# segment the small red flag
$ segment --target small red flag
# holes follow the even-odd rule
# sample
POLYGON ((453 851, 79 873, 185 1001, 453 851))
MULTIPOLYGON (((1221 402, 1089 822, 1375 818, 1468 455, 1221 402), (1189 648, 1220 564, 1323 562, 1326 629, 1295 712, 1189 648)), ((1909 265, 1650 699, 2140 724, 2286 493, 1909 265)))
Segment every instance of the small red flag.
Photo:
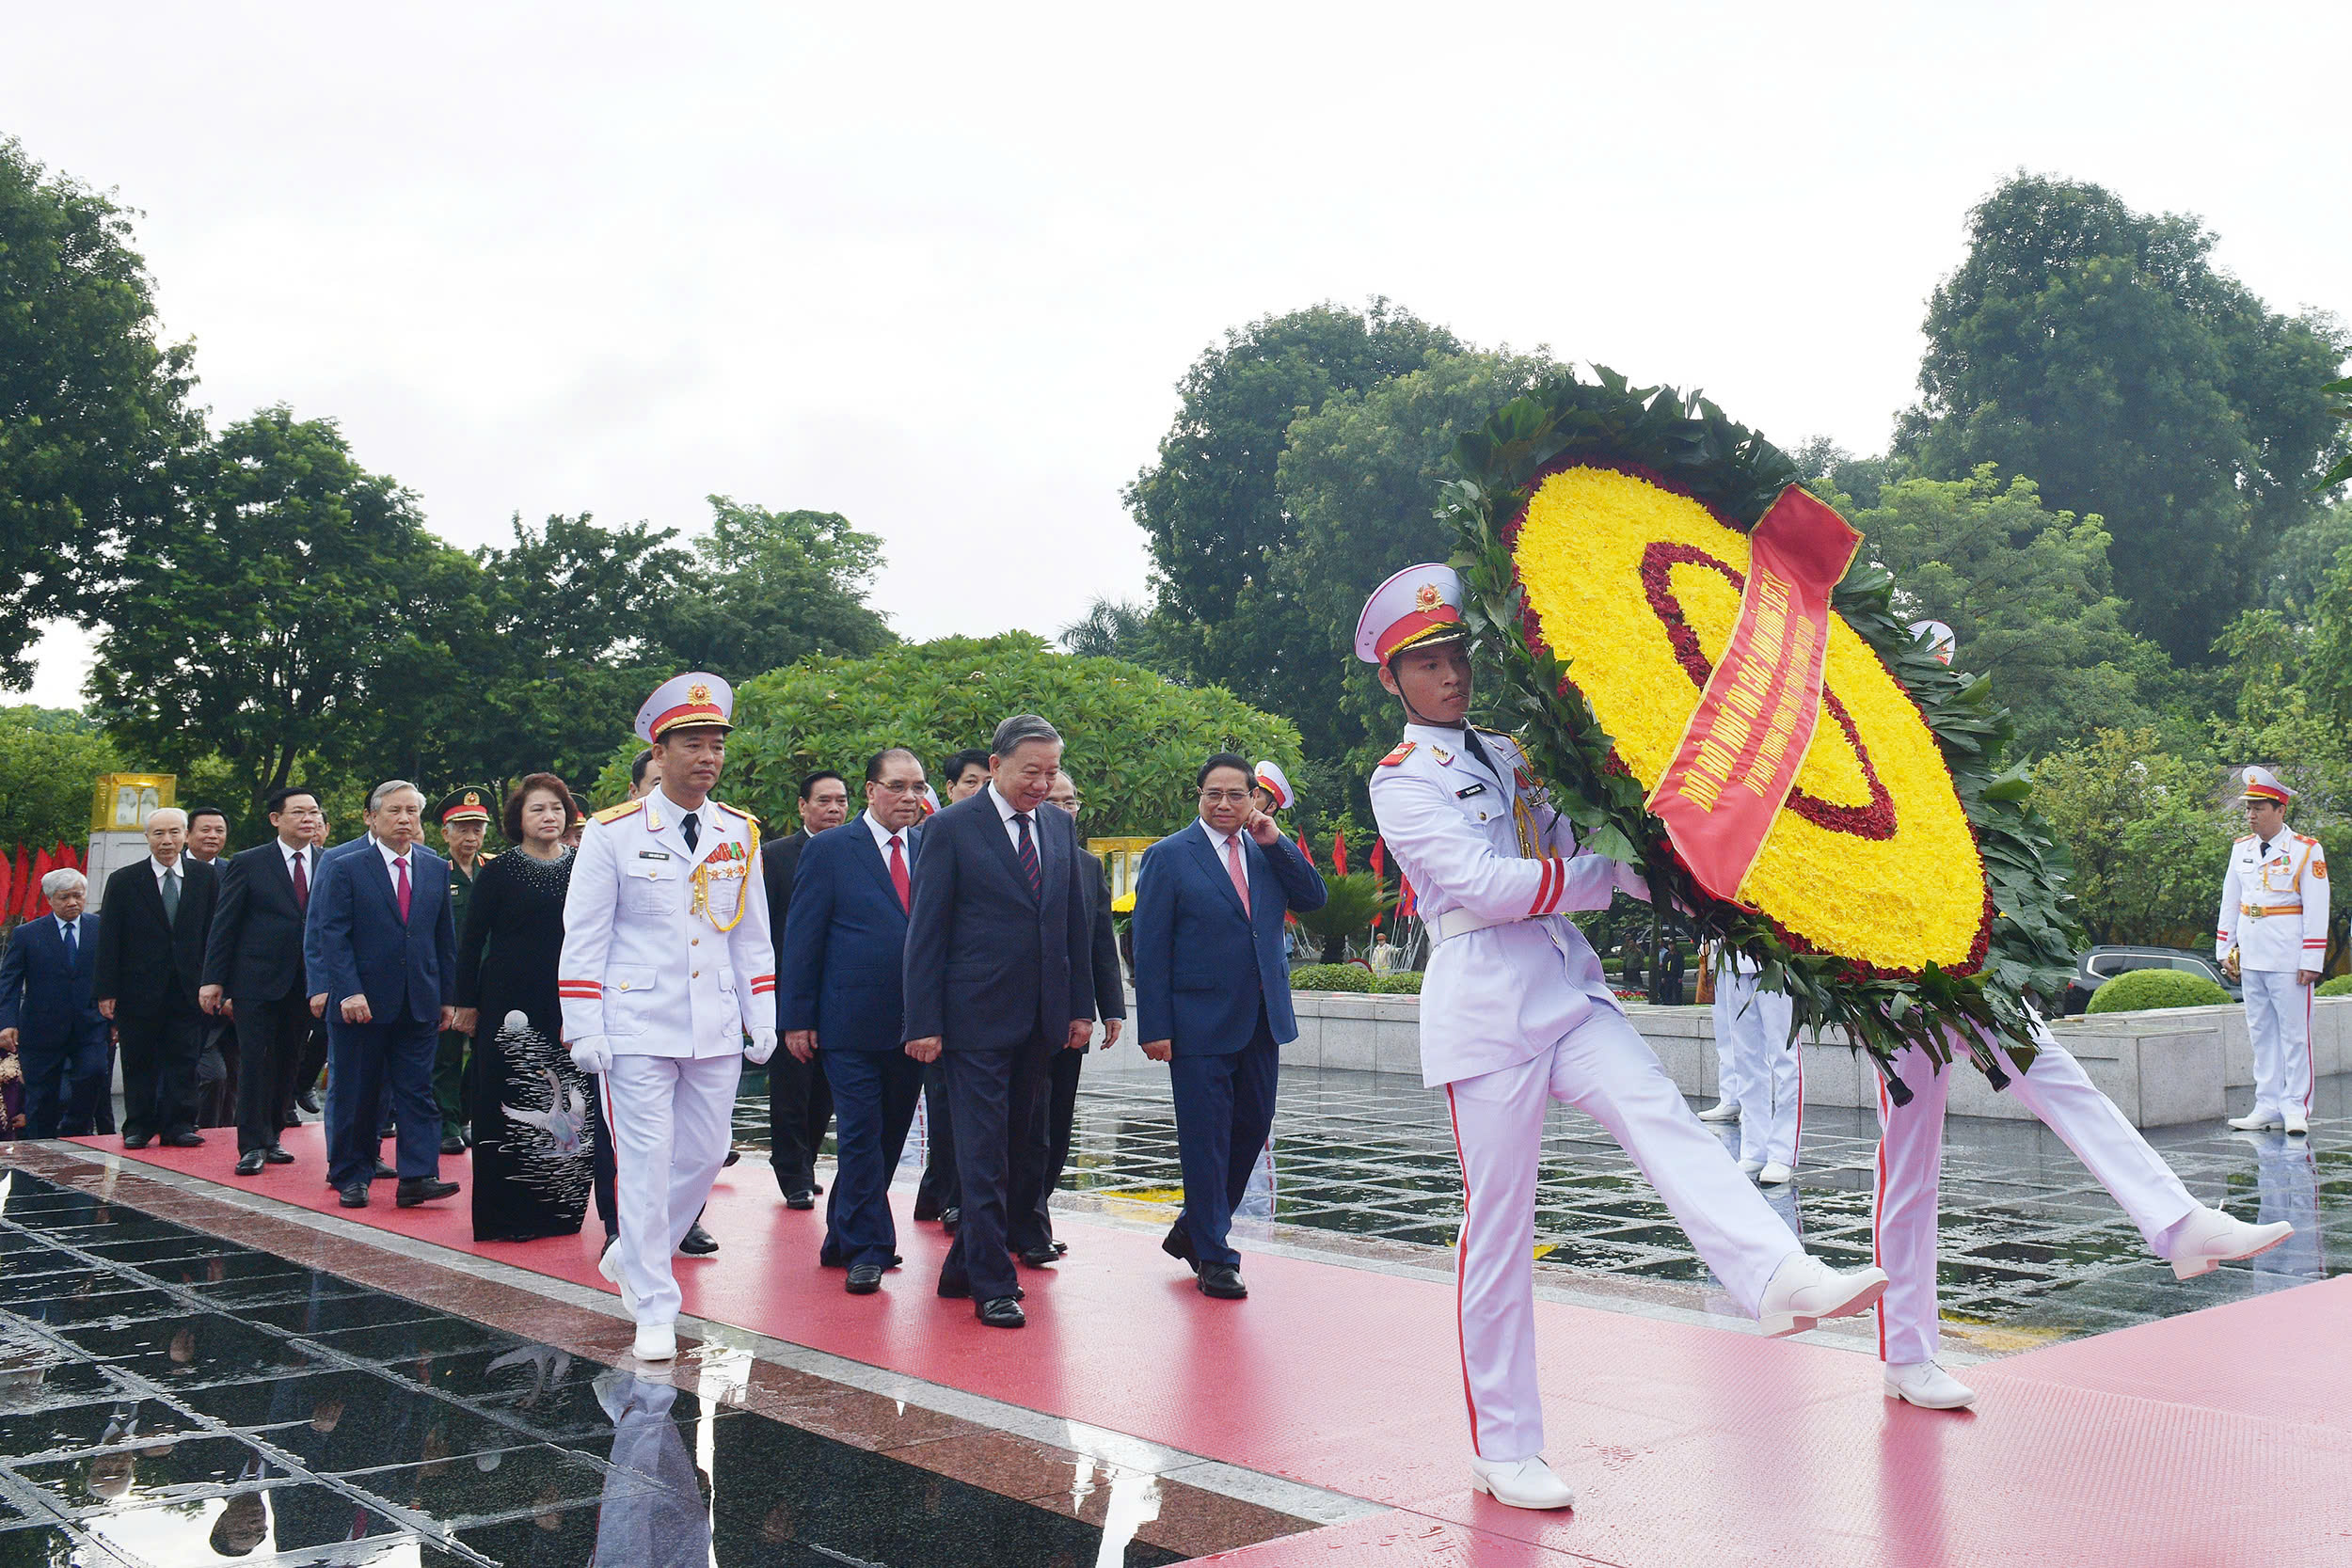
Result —
POLYGON ((14 866, 5 852, 0 852, 0 923, 5 923, 12 907, 12 895, 16 890, 14 866))
POLYGON ((1399 918, 1409 918, 1414 914, 1417 905, 1416 895, 1408 878, 1400 873, 1400 897, 1396 907, 1399 918))
MULTIPOLYGON (((1371 869, 1375 877, 1376 889, 1385 879, 1385 856, 1384 840, 1377 834, 1368 859, 1371 869)), ((1375 912, 1373 922, 1375 930, 1381 926, 1383 915, 1379 912, 1375 912)))
POLYGON ((20 919, 31 919, 38 915, 43 901, 40 887, 40 882, 54 868, 50 852, 44 848, 37 854, 25 887, 20 919))
POLYGON ((1311 867, 1314 863, 1311 849, 1301 830, 1296 835, 1295 842, 1302 855, 1311 867))
POLYGON ((1340 876, 1344 877, 1348 875, 1343 830, 1335 831, 1332 854, 1334 866, 1340 876))

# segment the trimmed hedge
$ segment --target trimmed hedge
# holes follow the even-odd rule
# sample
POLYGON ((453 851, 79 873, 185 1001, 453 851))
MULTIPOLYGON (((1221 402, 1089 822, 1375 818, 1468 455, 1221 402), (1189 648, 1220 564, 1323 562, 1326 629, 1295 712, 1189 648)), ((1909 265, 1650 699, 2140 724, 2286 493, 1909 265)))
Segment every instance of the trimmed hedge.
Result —
POLYGON ((2145 969, 2122 974, 2102 984, 2091 997, 2086 1012, 2095 1014, 2185 1007, 2227 1004, 2231 999, 2224 988, 2204 976, 2173 970, 2145 969))
POLYGON ((1370 993, 1375 990, 1375 977, 1367 969, 1354 964, 1317 964, 1299 967, 1292 971, 1291 983, 1293 990, 1370 993))
POLYGON ((1374 990, 1379 994, 1421 994, 1422 988, 1422 974, 1419 972, 1398 972, 1375 977, 1374 990))
POLYGON ((2352 995, 2352 974, 2325 980, 2317 987, 2316 995, 2323 997, 2352 995))

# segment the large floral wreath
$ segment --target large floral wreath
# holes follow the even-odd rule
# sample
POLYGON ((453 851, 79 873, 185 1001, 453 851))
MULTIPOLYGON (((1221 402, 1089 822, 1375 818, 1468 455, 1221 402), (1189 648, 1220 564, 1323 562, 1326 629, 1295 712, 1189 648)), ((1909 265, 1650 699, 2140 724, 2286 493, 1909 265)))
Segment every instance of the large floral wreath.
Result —
POLYGON ((2072 972, 2074 937, 2063 851, 2031 805, 2026 770, 1998 765, 2010 727, 1985 680, 1948 670, 1894 614, 1894 579, 1863 550, 1834 593, 1820 718, 1794 783, 1733 903, 1702 890, 1645 803, 1666 768, 1739 617, 1752 531, 1798 472, 1786 455, 1702 399, 1636 388, 1603 369, 1597 386, 1566 376, 1512 403, 1457 443, 1443 511, 1457 528, 1469 622, 1502 669, 1504 716, 1563 788, 1555 795, 1591 847, 1645 869, 1654 893, 1688 910, 1694 929, 1760 961, 1764 987, 1788 992, 1799 1025, 1839 1027, 1883 1065, 1910 1044, 1946 1063, 1955 1035, 1997 1085, 2005 1081, 1987 1043, 1997 1037, 2022 1063, 2034 1054, 2028 996, 2055 994, 2072 972))

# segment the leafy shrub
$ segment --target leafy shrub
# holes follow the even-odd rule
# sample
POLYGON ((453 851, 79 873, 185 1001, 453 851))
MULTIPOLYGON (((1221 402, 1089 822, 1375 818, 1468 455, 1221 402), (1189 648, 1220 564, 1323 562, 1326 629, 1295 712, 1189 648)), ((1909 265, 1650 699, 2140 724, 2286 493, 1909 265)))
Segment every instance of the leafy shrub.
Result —
POLYGON ((1399 972, 1375 977, 1374 991, 1379 994, 1418 994, 1422 992, 1423 976, 1421 972, 1399 972))
POLYGON ((2221 986, 2201 975, 2173 970, 2143 969, 2122 974, 2102 984, 2090 1000, 2087 1012, 2097 1014, 2185 1007, 2226 1004, 2232 999, 2221 986))
POLYGON ((2322 997, 2352 995, 2352 974, 2345 974, 2323 981, 2317 989, 2316 994, 2322 997))
POLYGON ((1367 969, 1355 964, 1316 964, 1302 966, 1292 971, 1291 983, 1293 990, 1370 993, 1375 990, 1375 978, 1367 969))

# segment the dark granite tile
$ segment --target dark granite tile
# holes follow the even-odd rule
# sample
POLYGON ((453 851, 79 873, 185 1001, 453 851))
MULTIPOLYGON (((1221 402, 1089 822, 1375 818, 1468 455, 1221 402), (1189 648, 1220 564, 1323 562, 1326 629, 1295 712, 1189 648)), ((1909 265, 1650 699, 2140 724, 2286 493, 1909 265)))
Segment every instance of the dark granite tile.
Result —
POLYGON ((183 1502, 230 1490, 257 1487, 266 1480, 262 1454, 245 1440, 229 1436, 169 1437, 150 1433, 88 1452, 38 1463, 17 1462, 12 1467, 20 1478, 47 1496, 53 1508, 71 1514, 121 1511, 161 1502, 183 1502))
POLYGON ((199 1425, 160 1401, 129 1398, 58 1404, 40 1411, 0 1412, 0 1456, 14 1464, 46 1455, 96 1449, 117 1443, 151 1437, 176 1438, 198 1430, 199 1425))

